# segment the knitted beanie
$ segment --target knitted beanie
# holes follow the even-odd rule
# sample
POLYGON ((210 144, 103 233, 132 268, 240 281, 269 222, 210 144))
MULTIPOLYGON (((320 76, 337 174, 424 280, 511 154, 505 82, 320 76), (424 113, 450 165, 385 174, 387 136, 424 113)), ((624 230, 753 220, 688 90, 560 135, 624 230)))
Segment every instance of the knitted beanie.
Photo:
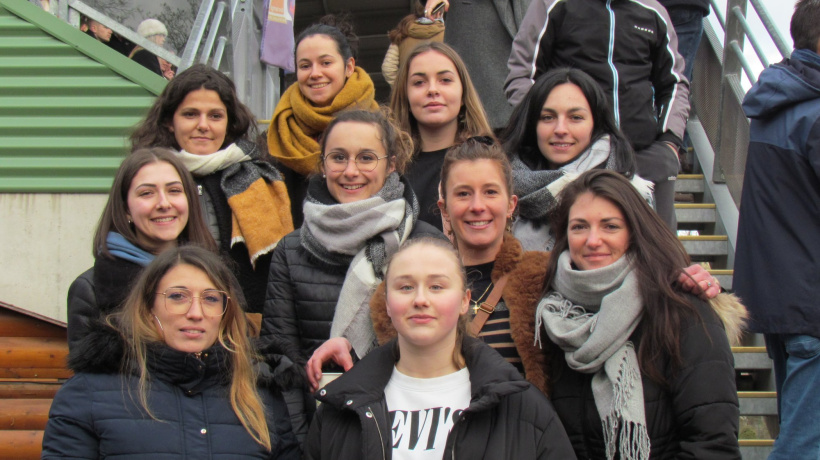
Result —
POLYGON ((168 34, 166 26, 163 23, 156 19, 146 19, 140 23, 137 29, 138 34, 143 37, 147 38, 154 35, 162 35, 167 36, 168 34))

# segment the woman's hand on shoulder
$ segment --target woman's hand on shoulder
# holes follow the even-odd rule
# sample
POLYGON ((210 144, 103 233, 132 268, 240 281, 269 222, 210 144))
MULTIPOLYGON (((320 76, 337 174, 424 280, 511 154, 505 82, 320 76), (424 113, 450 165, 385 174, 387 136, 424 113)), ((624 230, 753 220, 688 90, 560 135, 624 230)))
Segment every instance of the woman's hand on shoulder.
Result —
POLYGON ((315 350, 308 362, 306 368, 308 378, 312 391, 318 390, 319 382, 322 377, 322 368, 325 363, 332 361, 347 371, 353 366, 353 360, 351 355, 352 345, 345 337, 336 337, 328 340, 315 350))
POLYGON ((679 277, 678 282, 683 290, 698 296, 705 300, 713 299, 721 292, 718 280, 714 277, 704 268, 698 264, 694 264, 684 268, 679 277))

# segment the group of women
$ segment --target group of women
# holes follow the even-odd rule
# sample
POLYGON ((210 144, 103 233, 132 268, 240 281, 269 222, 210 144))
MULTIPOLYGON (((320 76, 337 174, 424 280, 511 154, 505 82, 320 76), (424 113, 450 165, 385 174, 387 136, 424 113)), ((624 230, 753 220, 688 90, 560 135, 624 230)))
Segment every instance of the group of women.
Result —
POLYGON ((297 458, 301 441, 307 458, 635 458, 737 458, 738 408, 728 336, 742 320, 742 306, 705 301, 720 292, 716 280, 689 260, 675 237, 653 213, 651 188, 635 174, 634 153, 616 127, 602 90, 584 73, 566 68, 543 75, 515 111, 501 143, 495 138, 462 60, 450 47, 437 42, 418 45, 400 69, 388 109, 378 110, 369 76, 355 64, 355 49, 341 28, 324 24, 309 27, 296 39, 296 83, 283 94, 267 134, 267 156, 256 142, 255 122, 227 77, 202 65, 186 69, 170 82, 131 137, 133 150, 120 167, 94 239, 95 266, 76 280, 69 292, 69 366, 77 373, 56 396, 43 442, 43 458, 141 458, 150 454, 204 458, 297 458), (244 312, 262 312, 260 338, 252 342, 255 328, 244 312), (319 380, 328 369, 347 372, 320 390, 319 380), (317 411, 308 386, 322 403, 317 411))

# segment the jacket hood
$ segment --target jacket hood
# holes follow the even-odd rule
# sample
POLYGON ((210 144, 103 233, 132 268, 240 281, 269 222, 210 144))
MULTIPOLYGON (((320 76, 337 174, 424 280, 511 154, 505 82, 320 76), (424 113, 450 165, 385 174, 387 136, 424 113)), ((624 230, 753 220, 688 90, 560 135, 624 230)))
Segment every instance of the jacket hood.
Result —
POLYGON ((820 55, 808 50, 800 49, 794 51, 791 57, 769 67, 761 73, 758 81, 748 92, 744 99, 742 106, 744 111, 749 118, 769 118, 784 109, 803 102, 820 99, 820 55))

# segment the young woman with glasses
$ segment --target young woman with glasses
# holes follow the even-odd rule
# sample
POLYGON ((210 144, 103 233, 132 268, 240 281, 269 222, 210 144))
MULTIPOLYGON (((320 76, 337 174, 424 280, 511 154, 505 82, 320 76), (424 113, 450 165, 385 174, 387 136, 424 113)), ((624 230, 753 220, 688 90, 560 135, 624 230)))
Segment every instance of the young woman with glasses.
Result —
POLYGON ((248 336, 249 323, 244 314, 244 298, 237 280, 217 254, 196 246, 183 246, 163 251, 139 276, 121 310, 107 317, 105 323, 97 324, 69 353, 69 367, 76 373, 58 392, 51 407, 43 441, 42 458, 148 458, 160 456, 178 458, 299 459, 300 452, 288 420, 287 410, 279 390, 267 376, 272 373, 257 361, 248 336))
MULTIPOLYGON (((315 349, 331 338, 347 338, 357 356, 362 356, 374 346, 375 336, 370 322, 368 302, 373 291, 381 281, 386 260, 408 238, 417 234, 441 234, 431 226, 419 221, 419 208, 412 189, 401 175, 410 156, 411 144, 409 137, 399 129, 381 112, 347 111, 340 114, 330 123, 321 141, 320 173, 311 177, 304 206, 304 222, 301 228, 286 236, 275 249, 270 267, 267 294, 263 316, 261 338, 264 344, 276 343, 272 352, 286 355, 300 372, 315 349)), ((302 434, 307 427, 294 420, 294 429, 302 434)), ((312 400, 303 408, 294 409, 301 412, 316 408, 312 400)))
POLYGON ((217 247, 205 223, 194 180, 182 163, 170 150, 162 148, 138 149, 123 160, 117 172, 105 207, 96 231, 93 245, 94 267, 79 276, 70 286, 68 294, 68 340, 70 349, 87 334, 91 323, 99 318, 118 310, 125 299, 134 280, 156 255, 181 243, 193 243, 217 252, 217 247))

